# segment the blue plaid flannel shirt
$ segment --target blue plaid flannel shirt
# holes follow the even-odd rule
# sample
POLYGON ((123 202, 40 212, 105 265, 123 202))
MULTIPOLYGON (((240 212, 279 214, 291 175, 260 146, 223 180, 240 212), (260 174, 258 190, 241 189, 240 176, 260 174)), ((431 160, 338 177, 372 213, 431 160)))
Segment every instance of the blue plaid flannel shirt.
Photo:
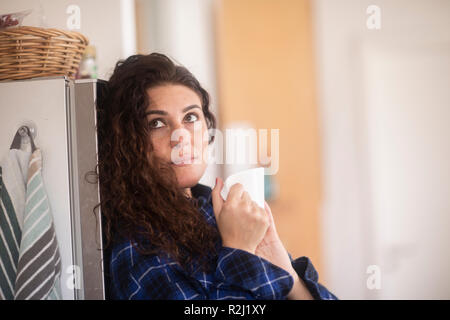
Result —
MULTIPOLYGON (((167 256, 159 255, 143 256, 137 252, 130 241, 125 240, 114 245, 109 252, 109 272, 110 276, 109 299, 163 299, 167 300, 178 299, 184 300, 197 299, 217 300, 234 299, 285 299, 293 285, 293 278, 288 272, 264 259, 248 252, 243 250, 222 246, 220 242, 216 245, 218 249, 217 265, 214 272, 208 273, 198 270, 192 274, 188 274, 178 263, 172 260, 167 256)), ((314 299, 338 299, 318 282, 318 275, 309 258, 301 257, 291 261, 294 268, 307 287, 314 299)), ((193 198, 198 199, 200 209, 209 223, 217 227, 212 206, 211 193, 211 188, 200 183, 191 189, 193 198)))

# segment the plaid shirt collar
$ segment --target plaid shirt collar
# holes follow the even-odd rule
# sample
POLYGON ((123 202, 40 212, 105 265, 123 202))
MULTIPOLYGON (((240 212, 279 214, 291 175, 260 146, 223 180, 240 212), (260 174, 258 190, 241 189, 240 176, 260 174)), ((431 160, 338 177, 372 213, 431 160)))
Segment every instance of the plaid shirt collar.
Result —
POLYGON ((192 197, 197 199, 203 203, 204 201, 209 202, 211 199, 211 195, 212 189, 208 186, 198 183, 193 187, 191 189, 192 197))
POLYGON ((212 189, 208 186, 199 183, 191 188, 192 197, 197 202, 201 212, 202 212, 208 222, 214 225, 216 225, 215 217, 212 204, 212 189))

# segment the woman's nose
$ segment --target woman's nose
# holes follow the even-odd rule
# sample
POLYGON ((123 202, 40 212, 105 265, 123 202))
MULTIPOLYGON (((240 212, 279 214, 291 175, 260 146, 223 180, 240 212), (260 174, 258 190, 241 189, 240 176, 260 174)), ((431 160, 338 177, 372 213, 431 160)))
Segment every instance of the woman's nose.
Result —
POLYGON ((190 146, 190 140, 188 136, 189 132, 187 131, 185 132, 182 133, 184 134, 177 136, 179 137, 171 137, 176 139, 171 139, 171 148, 174 148, 183 149, 189 146, 190 146))

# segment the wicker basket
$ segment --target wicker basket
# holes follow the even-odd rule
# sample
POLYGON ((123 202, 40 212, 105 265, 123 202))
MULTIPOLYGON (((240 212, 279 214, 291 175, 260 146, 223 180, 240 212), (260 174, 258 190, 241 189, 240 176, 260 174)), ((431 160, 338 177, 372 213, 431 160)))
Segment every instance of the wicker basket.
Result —
POLYGON ((88 43, 88 39, 80 33, 55 29, 48 29, 25 26, 23 27, 13 28, 0 31, 0 80, 13 80, 26 79, 38 77, 65 75, 72 79, 75 77, 83 52, 88 43))

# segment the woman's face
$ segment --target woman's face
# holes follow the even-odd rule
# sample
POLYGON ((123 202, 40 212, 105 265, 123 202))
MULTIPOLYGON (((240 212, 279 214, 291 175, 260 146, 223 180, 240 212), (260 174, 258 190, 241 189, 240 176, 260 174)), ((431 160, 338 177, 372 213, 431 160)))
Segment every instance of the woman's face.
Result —
POLYGON ((150 98, 150 104, 146 111, 146 115, 155 156, 171 164, 175 171, 180 188, 189 188, 196 185, 206 170, 207 164, 207 151, 208 145, 206 121, 202 109, 200 97, 192 90, 186 86, 167 84, 148 89, 147 92, 150 98))

